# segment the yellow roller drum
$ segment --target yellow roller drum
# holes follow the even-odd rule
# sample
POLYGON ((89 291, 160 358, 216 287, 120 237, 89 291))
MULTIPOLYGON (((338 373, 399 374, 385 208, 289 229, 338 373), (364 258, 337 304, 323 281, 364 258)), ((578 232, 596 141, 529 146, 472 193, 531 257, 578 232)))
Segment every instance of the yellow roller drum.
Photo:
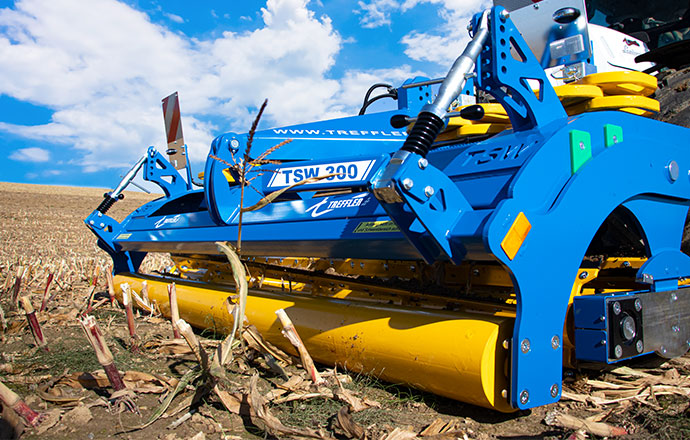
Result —
MULTIPOLYGON (((480 312, 459 312, 364 303, 303 295, 271 293, 253 290, 249 295, 246 312, 249 322, 257 327, 266 339, 285 350, 294 353, 293 347, 282 335, 275 311, 282 308, 288 313, 314 359, 325 364, 345 366, 348 370, 372 374, 390 382, 408 384, 417 388, 469 403, 506 412, 512 411, 507 398, 508 351, 504 346, 512 333, 513 319, 480 312)), ((222 333, 230 328, 231 320, 222 302, 234 292, 223 287, 177 282, 178 303, 181 317, 198 328, 214 328, 222 333)), ((163 313, 169 316, 167 282, 156 278, 137 275, 115 276, 115 286, 127 281, 136 290, 140 289, 142 280, 147 279, 149 297, 157 302, 163 313)))

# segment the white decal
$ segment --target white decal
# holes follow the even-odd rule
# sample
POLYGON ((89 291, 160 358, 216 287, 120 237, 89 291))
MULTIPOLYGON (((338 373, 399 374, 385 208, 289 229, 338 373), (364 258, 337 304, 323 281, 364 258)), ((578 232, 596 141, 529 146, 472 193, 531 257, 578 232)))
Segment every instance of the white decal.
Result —
POLYGON ((174 224, 178 222, 182 218, 179 214, 169 218, 165 216, 159 220, 154 224, 156 229, 164 225, 169 224, 174 224))
POLYGON ((307 209, 306 212, 311 212, 311 217, 318 217, 324 214, 334 211, 335 209, 365 206, 368 200, 363 199, 369 194, 365 193, 350 198, 331 201, 329 201, 329 197, 324 198, 323 200, 307 209), (326 209, 321 210, 322 206, 326 209))
MULTIPOLYGON (((375 160, 362 160, 347 162, 331 163, 294 167, 278 168, 269 182, 268 187, 281 187, 295 184, 312 177, 325 176, 331 174, 337 175, 326 178, 324 182, 341 182, 343 183, 364 180, 374 164, 375 160)), ((313 183, 322 183, 323 181, 313 183)))

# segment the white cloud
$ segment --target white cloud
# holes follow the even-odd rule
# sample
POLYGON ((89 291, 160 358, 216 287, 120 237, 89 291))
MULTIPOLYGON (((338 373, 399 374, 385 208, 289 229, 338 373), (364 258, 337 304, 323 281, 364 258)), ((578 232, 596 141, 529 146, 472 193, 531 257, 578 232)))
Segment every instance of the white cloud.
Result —
POLYGON ((261 10, 263 25, 254 31, 241 33, 225 32, 220 38, 202 41, 191 39, 153 23, 147 15, 115 0, 92 0, 85 3, 79 0, 18 0, 13 9, 0 9, 0 93, 50 108, 54 111, 51 122, 43 125, 25 126, 0 123, 0 129, 30 138, 71 145, 80 151, 76 161, 87 170, 129 164, 150 145, 163 146, 165 142, 160 99, 177 90, 180 94, 184 134, 193 160, 203 160, 213 137, 225 130, 246 131, 258 105, 266 97, 270 102, 266 115, 267 123, 284 124, 320 119, 327 113, 340 90, 339 83, 326 77, 343 42, 327 17, 317 18, 307 7, 307 0, 268 0, 261 10), (227 120, 223 127, 215 127, 207 121, 208 116, 227 120))
POLYGON ((48 162, 50 159, 50 152, 44 149, 35 147, 19 149, 10 154, 9 158, 13 160, 25 162, 48 162))
POLYGON ((491 6, 491 0, 405 0, 401 6, 402 11, 407 11, 419 5, 432 4, 440 6, 438 13, 445 23, 433 33, 419 32, 412 32, 404 36, 401 41, 406 47, 405 54, 416 61, 430 61, 449 68, 453 61, 459 56, 470 39, 466 27, 473 15, 491 6))
POLYGON ((180 16, 175 14, 169 13, 164 13, 165 16, 172 21, 179 24, 184 23, 185 20, 180 16))
POLYGON ((388 26, 391 24, 390 13, 400 8, 397 1, 393 0, 368 0, 370 2, 358 1, 359 10, 355 10, 354 12, 361 15, 360 24, 365 28, 374 28, 384 26, 388 26))

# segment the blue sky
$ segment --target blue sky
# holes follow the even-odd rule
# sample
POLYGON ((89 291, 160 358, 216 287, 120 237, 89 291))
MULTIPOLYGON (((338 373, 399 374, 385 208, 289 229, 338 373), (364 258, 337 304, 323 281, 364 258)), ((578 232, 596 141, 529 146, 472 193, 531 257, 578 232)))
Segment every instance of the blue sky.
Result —
POLYGON ((396 85, 415 75, 442 76, 467 42, 466 25, 471 15, 487 6, 486 0, 323 0, 207 1, 159 0, 0 0, 0 144, 4 152, 0 181, 83 186, 113 187, 123 172, 152 144, 164 151, 164 130, 160 99, 175 91, 179 91, 183 129, 195 172, 201 170, 212 138, 224 132, 245 132, 262 100, 268 97, 269 105, 261 126, 265 128, 352 115, 357 113, 367 87, 378 81, 396 85))

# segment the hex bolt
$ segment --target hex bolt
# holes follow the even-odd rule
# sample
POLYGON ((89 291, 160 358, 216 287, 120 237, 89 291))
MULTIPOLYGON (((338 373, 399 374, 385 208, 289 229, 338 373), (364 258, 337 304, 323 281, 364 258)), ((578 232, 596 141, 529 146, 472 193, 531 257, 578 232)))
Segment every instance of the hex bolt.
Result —
POLYGON ((552 398, 556 398, 557 397, 559 392, 559 388, 558 384, 553 384, 550 389, 550 393, 552 398))
POLYGON ((613 310, 616 315, 619 315, 621 312, 621 307, 620 303, 616 301, 616 302, 613 303, 613 310))
POLYGON ((622 347, 620 345, 616 345, 614 349, 614 353, 616 358, 621 358, 623 353, 622 347))
POLYGON ((580 273, 579 278, 583 280, 587 278, 588 276, 588 272, 586 271, 584 271, 580 273))
POLYGON ((428 160, 425 158, 420 158, 418 161, 418 165, 420 169, 424 170, 428 165, 428 160))
POLYGON ((104 223, 100 223, 99 226, 102 228, 105 226, 104 223))
POLYGON ((635 310, 639 312, 640 311, 642 310, 642 303, 640 299, 638 298, 639 299, 635 299, 634 306, 635 306, 635 310))
POLYGON ((580 150, 585 150, 585 146, 584 142, 580 142, 579 145, 580 150))
POLYGON ((505 9, 501 11, 499 16, 501 21, 504 22, 510 17, 509 11, 505 10, 505 9))
POLYGON ((551 344, 553 349, 556 350, 559 348, 560 348, 560 339, 558 335, 554 335, 551 340, 551 344))
POLYGON ((606 321, 606 317, 603 315, 601 316, 600 316, 599 320, 602 322, 606 321))
POLYGON ((607 344, 607 340, 606 339, 602 339, 600 342, 600 345, 605 346, 607 344))
POLYGON ((507 350, 508 348, 509 350, 510 344, 510 343, 508 339, 505 339, 502 344, 503 348, 507 350))
POLYGON ((96 223, 92 220, 90 220, 89 223, 90 225, 94 225, 96 223))
POLYGON ((667 352, 667 351, 666 347, 662 345, 660 348, 660 350, 662 354, 666 354, 667 352))
POLYGON ((430 198, 431 197, 433 196, 435 191, 433 187, 431 186, 426 186, 424 192, 426 196, 430 198))
POLYGON ((405 178, 402 182, 403 187, 405 190, 409 190, 413 187, 414 183, 412 179, 408 178, 405 178))
POLYGON ((673 302, 677 300, 677 295, 675 292, 671 294, 671 301, 673 302))
POLYGON ((631 263, 628 261, 624 261, 623 264, 624 267, 627 268, 631 267, 631 263))
POLYGON ((527 390, 523 390, 520 394, 520 401, 522 405, 526 404, 529 400, 529 393, 527 390))
POLYGON ((531 347, 529 339, 526 338, 521 341, 521 349, 522 353, 527 354, 530 350, 531 347))
POLYGON ((617 144, 618 142, 617 136, 615 135, 613 135, 612 138, 614 144, 617 144))
POLYGON ((507 389, 502 389, 501 394, 501 396, 505 399, 509 398, 508 397, 508 393, 507 389))

